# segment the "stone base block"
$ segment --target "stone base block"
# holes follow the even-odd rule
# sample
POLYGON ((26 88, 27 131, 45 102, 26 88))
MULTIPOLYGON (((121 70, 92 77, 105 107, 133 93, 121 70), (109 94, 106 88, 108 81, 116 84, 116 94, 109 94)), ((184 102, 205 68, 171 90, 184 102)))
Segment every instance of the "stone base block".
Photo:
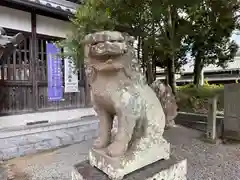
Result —
POLYGON ((112 157, 108 156, 105 150, 105 149, 98 150, 94 149, 89 150, 89 161, 92 166, 97 168, 107 174, 110 178, 111 179, 121 179, 126 175, 130 173, 146 166, 160 160, 165 160, 169 159, 170 153, 170 145, 166 140, 162 140, 161 143, 153 144, 151 144, 151 146, 144 147, 140 147, 139 144, 135 147, 134 146, 129 150, 127 154, 122 157, 112 157))
POLYGON ((222 140, 217 138, 213 139, 209 138, 206 134, 202 134, 204 135, 200 136, 200 140, 202 140, 202 141, 207 143, 214 144, 218 145, 222 143, 222 140))
MULTIPOLYGON (((174 157, 170 157, 170 159, 166 160, 161 160, 149 165, 135 171, 127 175, 122 179, 124 180, 176 180, 187 180, 187 160, 182 159, 178 160, 174 157)), ((75 165, 74 169, 72 173, 72 180, 110 180, 110 178, 104 173, 98 169, 90 165, 89 161, 85 161, 75 165)), ((113 179, 111 180, 115 180, 117 179, 113 179)))
POLYGON ((224 132, 224 138, 227 139, 236 141, 240 141, 240 128, 238 131, 234 130, 236 131, 232 130, 229 130, 225 129, 224 132))

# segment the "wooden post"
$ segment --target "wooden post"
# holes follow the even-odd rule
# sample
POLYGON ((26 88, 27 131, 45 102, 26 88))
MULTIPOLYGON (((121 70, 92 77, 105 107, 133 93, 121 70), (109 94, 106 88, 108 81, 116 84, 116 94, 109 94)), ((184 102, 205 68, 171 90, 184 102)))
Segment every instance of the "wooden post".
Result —
POLYGON ((31 66, 32 80, 32 89, 33 87, 32 96, 32 104, 33 110, 37 111, 38 107, 38 90, 37 73, 37 57, 38 55, 36 51, 37 51, 37 40, 36 23, 36 14, 34 9, 33 12, 31 14, 32 33, 31 46, 31 62, 32 68, 31 66))
POLYGON ((208 119, 207 117, 207 133, 206 135, 208 139, 212 141, 216 141, 217 140, 216 129, 216 121, 217 105, 217 96, 215 96, 215 97, 209 100, 208 119))

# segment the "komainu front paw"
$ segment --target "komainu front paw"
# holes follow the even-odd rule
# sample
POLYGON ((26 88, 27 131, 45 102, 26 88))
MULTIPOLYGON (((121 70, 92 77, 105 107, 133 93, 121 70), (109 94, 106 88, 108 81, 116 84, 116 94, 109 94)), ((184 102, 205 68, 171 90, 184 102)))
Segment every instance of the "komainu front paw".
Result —
POLYGON ((106 148, 109 144, 110 142, 110 140, 101 138, 97 138, 94 142, 93 147, 96 149, 106 148))
POLYGON ((116 141, 114 142, 107 147, 107 154, 112 157, 117 157, 125 154, 127 150, 128 146, 128 144, 124 142, 120 141, 116 141))

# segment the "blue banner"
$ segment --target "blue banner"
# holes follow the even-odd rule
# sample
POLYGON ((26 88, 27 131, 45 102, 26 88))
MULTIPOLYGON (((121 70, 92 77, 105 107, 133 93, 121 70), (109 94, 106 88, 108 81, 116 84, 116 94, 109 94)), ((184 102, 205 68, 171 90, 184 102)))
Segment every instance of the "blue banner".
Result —
POLYGON ((63 88, 62 71, 62 61, 60 57, 58 56, 57 56, 59 51, 60 51, 55 45, 51 43, 47 43, 47 49, 46 47, 48 66, 48 100, 51 101, 58 101, 62 99, 63 97, 63 88))

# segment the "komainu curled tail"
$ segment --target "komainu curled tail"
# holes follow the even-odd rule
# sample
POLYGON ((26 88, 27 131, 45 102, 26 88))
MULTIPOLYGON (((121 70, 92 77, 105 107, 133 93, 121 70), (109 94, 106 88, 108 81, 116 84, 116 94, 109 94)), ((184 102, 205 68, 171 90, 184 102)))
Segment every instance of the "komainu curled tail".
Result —
POLYGON ((162 105, 166 118, 166 128, 173 127, 171 126, 175 125, 175 121, 174 120, 177 115, 178 105, 177 107, 176 99, 174 95, 170 86, 169 85, 165 85, 161 80, 155 80, 151 85, 152 88, 155 92, 162 105))

